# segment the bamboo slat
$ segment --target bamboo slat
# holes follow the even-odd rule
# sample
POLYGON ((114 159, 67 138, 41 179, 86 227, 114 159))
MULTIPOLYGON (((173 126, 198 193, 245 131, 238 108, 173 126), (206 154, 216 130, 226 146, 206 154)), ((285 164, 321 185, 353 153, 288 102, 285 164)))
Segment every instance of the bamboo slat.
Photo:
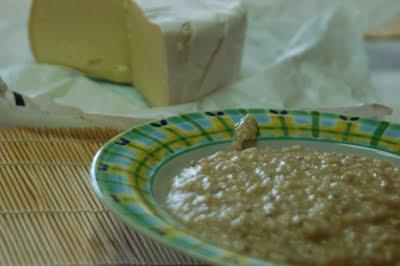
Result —
POLYGON ((94 154, 108 139, 117 134, 118 130, 94 129, 36 129, 18 128, 18 129, 0 129, 0 265, 169 265, 185 265, 202 264, 199 261, 152 241, 124 224, 108 210, 102 204, 95 196, 90 186, 88 173, 89 165, 94 154))

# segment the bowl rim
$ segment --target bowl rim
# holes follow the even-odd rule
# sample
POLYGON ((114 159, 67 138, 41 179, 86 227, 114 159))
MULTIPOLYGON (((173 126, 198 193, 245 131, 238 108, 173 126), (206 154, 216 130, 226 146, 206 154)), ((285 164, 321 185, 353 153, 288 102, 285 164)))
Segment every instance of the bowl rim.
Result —
MULTIPOLYGON (((221 258, 207 256, 196 251, 190 248, 186 248, 180 243, 175 242, 159 234, 152 228, 127 215, 126 211, 123 207, 108 196, 106 192, 102 190, 96 177, 97 175, 98 164, 100 163, 100 158, 106 151, 107 147, 114 145, 116 140, 124 136, 126 133, 135 128, 139 128, 150 123, 158 122, 161 120, 153 120, 127 128, 106 142, 96 153, 90 165, 89 174, 90 183, 96 195, 105 205, 111 212, 119 217, 127 224, 140 233, 142 233, 150 238, 184 253, 207 262, 220 265, 232 264, 232 261, 225 261, 221 258)), ((246 264, 257 265, 286 265, 279 262, 271 261, 266 261, 240 254, 236 252, 207 241, 206 240, 197 238, 194 234, 190 235, 186 232, 178 231, 183 233, 183 237, 196 240, 203 244, 206 250, 213 249, 223 252, 228 252, 228 255, 233 255, 240 259, 246 259, 246 264)), ((344 115, 337 113, 298 109, 285 109, 284 111, 296 114, 296 112, 310 114, 314 111, 320 115, 331 116, 333 120, 337 120, 343 117, 358 118, 353 120, 349 120, 349 122, 362 123, 374 123, 378 124, 383 122, 389 125, 393 125, 400 130, 400 124, 372 118, 363 118, 354 116, 344 115)), ((383 149, 377 146, 373 147, 356 143, 333 140, 316 139, 308 138, 304 138, 303 140, 322 142, 326 142, 356 146, 386 152, 396 156, 400 156, 400 152, 396 153, 388 150, 383 149)), ((192 112, 167 117, 164 119, 175 119, 183 116, 194 115, 198 114, 237 111, 242 109, 225 109, 221 110, 214 110, 205 112, 192 112)), ((268 114, 271 110, 275 111, 275 109, 259 108, 251 108, 242 110, 249 114, 253 112, 262 112, 268 114)), ((161 162, 149 180, 153 180, 159 169, 166 163, 164 158, 161 162)), ((173 155, 173 158, 180 156, 190 149, 190 147, 183 151, 173 155)), ((285 138, 279 138, 279 140, 288 139, 302 140, 301 138, 294 138, 289 136, 285 138)), ((213 141, 211 145, 229 142, 229 140, 219 142, 213 141)), ((153 181, 151 181, 151 193, 153 193, 153 181)), ((150 219, 158 219, 154 214, 150 219)), ((174 230, 178 230, 172 225, 168 224, 174 230)), ((205 145, 194 148, 202 148, 209 145, 205 145)), ((399 141, 400 146, 400 137, 396 137, 399 141)), ((262 137, 257 139, 266 140, 262 137)), ((278 139, 272 137, 269 139, 278 139)), ((172 158, 166 159, 171 160, 172 158)))

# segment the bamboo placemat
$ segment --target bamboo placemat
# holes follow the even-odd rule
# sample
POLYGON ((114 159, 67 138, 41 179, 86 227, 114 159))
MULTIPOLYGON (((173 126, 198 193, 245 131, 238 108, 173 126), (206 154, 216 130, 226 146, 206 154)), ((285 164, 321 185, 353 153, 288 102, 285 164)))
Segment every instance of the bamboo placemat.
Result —
POLYGON ((118 130, 90 129, 34 129, 18 128, 18 129, 0 129, 0 265, 137 265, 142 264, 161 265, 182 264, 180 265, 201 264, 198 261, 161 245, 143 236, 125 225, 104 207, 94 194, 90 185, 88 175, 89 165, 94 154, 108 139, 117 134, 118 130))

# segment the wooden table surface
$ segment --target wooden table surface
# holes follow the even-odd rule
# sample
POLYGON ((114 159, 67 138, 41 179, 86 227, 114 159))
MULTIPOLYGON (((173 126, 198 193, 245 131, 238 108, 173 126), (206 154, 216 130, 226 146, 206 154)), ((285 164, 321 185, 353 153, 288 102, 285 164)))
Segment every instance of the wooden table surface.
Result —
POLYGON ((387 22, 380 26, 365 33, 365 38, 368 40, 395 40, 400 39, 400 14, 398 14, 391 19, 387 22))

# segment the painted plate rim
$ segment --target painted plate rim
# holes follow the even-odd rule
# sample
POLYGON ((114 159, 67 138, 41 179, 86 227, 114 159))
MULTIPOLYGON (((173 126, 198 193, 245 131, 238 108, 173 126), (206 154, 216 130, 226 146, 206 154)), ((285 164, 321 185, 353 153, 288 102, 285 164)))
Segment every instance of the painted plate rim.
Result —
MULTIPOLYGON (((179 229, 174 225, 164 221, 160 224, 160 219, 157 215, 163 212, 159 205, 155 213, 153 207, 145 204, 146 200, 138 187, 132 188, 136 198, 131 208, 127 209, 124 203, 119 203, 121 199, 109 190, 105 190, 101 184, 102 171, 108 171, 108 166, 103 162, 103 158, 110 148, 131 144, 131 140, 127 136, 132 130, 145 129, 158 134, 165 131, 170 125, 178 128, 183 131, 174 137, 187 138, 182 132, 189 133, 199 130, 198 125, 192 124, 193 131, 186 131, 173 122, 181 120, 182 124, 192 122, 186 117, 198 117, 215 126, 224 128, 221 134, 228 132, 228 127, 232 129, 236 118, 240 118, 247 114, 254 115, 258 121, 258 116, 268 118, 271 123, 277 123, 281 126, 270 126, 271 130, 281 130, 285 136, 269 137, 276 140, 289 139, 300 140, 301 137, 286 135, 292 129, 288 124, 300 125, 304 124, 305 128, 297 128, 307 131, 310 135, 304 139, 314 141, 326 141, 341 144, 348 144, 386 152, 400 156, 400 124, 392 123, 371 118, 363 118, 333 113, 305 110, 286 109, 282 110, 254 108, 256 109, 231 109, 203 112, 195 112, 172 116, 156 121, 152 121, 135 126, 123 131, 111 139, 99 149, 94 157, 90 167, 90 182, 97 196, 112 212, 116 214, 126 223, 139 232, 144 234, 157 241, 200 259, 216 264, 226 265, 231 264, 254 265, 282 265, 278 262, 264 261, 239 254, 196 237, 195 235, 179 229), (325 125, 321 122, 321 118, 326 118, 326 125, 333 124, 338 127, 338 131, 332 131, 334 135, 344 134, 343 130, 351 131, 355 124, 356 129, 367 135, 358 134, 367 140, 369 144, 363 144, 352 140, 320 139, 321 129, 325 125), (379 143, 383 137, 387 137, 388 142, 387 146, 380 146, 379 143), (384 136, 390 127, 392 135, 384 136), (142 215, 145 222, 139 219, 137 215, 142 215), (230 118, 229 126, 225 114, 230 118)), ((180 156, 186 149, 177 150, 178 155, 174 153, 168 157, 161 157, 153 168, 155 168, 151 176, 145 176, 147 184, 151 183, 159 168, 172 156, 180 156)), ((196 147, 200 147, 205 143, 214 145, 229 140, 226 135, 222 135, 222 139, 204 139, 193 146, 188 146, 186 150, 196 147)), ((152 186, 148 192, 154 201, 152 186)), ((157 145, 166 145, 159 138, 157 145)), ((124 186, 130 186, 129 176, 124 186)), ((200 125, 200 131, 209 129, 200 125)), ((296 132, 297 127, 292 128, 296 132)), ((136 162, 131 162, 133 166, 136 162)))

